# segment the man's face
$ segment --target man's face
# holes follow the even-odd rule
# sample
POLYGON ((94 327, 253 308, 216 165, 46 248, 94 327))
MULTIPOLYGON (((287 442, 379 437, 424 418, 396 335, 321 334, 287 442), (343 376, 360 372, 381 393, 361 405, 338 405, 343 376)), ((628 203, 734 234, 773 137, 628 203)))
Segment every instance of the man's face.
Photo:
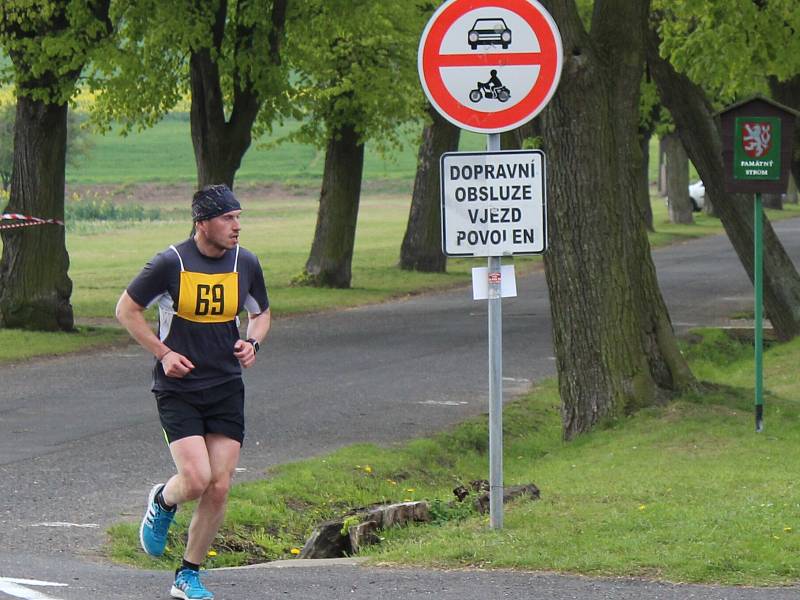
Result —
POLYGON ((235 210, 207 220, 198 222, 196 225, 197 230, 203 235, 208 243, 221 250, 228 250, 233 248, 238 244, 241 227, 240 224, 240 218, 241 210, 235 210))

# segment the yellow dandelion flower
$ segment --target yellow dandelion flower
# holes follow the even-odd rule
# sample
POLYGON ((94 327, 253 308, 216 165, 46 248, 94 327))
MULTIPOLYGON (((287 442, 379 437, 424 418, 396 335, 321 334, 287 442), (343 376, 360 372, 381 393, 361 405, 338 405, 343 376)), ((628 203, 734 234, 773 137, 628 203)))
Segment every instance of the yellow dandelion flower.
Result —
POLYGON ((301 551, 297 548, 291 548, 290 553, 293 555, 299 555, 301 551))
POLYGON ((363 470, 367 473, 372 473, 372 467, 368 465, 366 465, 363 470))
POLYGON ((213 557, 217 556, 217 552, 214 550, 209 550, 206 556, 213 557))
POLYGON ((638 507, 638 508, 640 511, 644 511, 647 508, 645 504, 643 504, 638 507))

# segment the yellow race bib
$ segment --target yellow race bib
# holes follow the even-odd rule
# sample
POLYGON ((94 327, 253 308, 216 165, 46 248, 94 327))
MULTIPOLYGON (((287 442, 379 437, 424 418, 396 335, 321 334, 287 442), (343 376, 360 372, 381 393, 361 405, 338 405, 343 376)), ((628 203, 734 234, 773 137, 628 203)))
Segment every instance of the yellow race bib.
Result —
POLYGON ((220 323, 232 321, 236 318, 239 300, 238 293, 238 272, 233 272, 218 274, 209 274, 186 271, 180 271, 180 281, 179 300, 177 313, 180 317, 194 322, 207 323, 220 323))

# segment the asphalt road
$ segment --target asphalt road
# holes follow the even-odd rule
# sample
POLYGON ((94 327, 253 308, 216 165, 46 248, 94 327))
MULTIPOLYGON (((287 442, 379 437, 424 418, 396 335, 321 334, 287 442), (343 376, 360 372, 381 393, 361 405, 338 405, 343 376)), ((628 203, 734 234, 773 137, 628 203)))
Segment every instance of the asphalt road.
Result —
MULTIPOLYGON (((99 554, 106 525, 123 518, 138 521, 149 487, 171 475, 171 464, 161 438, 154 403, 148 389, 151 359, 135 345, 111 352, 35 361, 3 367, 0 391, 0 598, 100 598, 168 598, 169 576, 108 565, 99 554), (67 584, 47 587, 10 579, 67 584)), ((256 367, 247 372, 248 431, 239 478, 255 478, 272 465, 321 454, 350 443, 368 441, 386 444, 436 431, 487 410, 486 303, 472 301, 470 290, 460 289, 376 306, 276 321, 256 367)), ((603 580, 508 572, 389 570, 358 566, 313 566, 212 572, 208 581, 220 599, 235 598, 507 598, 658 598, 771 599, 797 597, 800 589, 755 590, 663 585, 631 580, 603 580)), ((727 324, 731 315, 752 307, 752 288, 726 237, 717 237, 672 246, 655 252, 659 279, 676 328, 727 324)), ((520 278, 518 298, 504 300, 504 384, 507 398, 527 389, 533 381, 554 374, 547 293, 543 272, 520 278)), ((800 218, 775 227, 795 262, 800 266, 800 218)))

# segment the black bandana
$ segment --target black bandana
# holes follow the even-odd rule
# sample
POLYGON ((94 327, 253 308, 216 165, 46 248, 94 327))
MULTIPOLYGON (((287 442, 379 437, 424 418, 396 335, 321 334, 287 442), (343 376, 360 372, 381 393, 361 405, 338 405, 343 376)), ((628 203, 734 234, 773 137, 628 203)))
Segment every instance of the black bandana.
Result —
POLYGON ((192 202, 192 214, 193 222, 207 220, 235 210, 241 210, 241 205, 227 185, 220 184, 216 185, 207 186, 194 194, 192 202))

